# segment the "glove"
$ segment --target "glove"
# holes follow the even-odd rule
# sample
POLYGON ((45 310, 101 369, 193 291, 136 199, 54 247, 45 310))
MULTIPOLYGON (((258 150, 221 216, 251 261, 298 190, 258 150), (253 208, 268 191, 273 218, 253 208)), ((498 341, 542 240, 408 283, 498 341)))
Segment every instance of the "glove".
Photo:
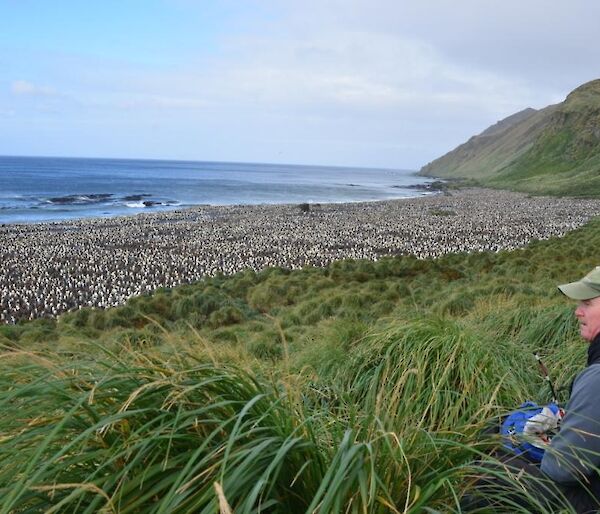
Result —
POLYGON ((553 403, 543 407, 541 411, 528 419, 525 424, 523 430, 523 435, 527 437, 531 444, 539 448, 545 448, 550 442, 550 437, 556 433, 564 416, 564 410, 553 403))

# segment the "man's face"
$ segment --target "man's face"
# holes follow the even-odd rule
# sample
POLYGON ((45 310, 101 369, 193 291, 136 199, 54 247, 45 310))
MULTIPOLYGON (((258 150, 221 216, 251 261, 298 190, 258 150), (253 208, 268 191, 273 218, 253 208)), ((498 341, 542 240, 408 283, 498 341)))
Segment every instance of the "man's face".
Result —
POLYGON ((596 335, 600 333, 600 296, 592 299, 581 301, 575 311, 575 314, 580 324, 580 335, 586 340, 590 342, 594 339, 596 335))

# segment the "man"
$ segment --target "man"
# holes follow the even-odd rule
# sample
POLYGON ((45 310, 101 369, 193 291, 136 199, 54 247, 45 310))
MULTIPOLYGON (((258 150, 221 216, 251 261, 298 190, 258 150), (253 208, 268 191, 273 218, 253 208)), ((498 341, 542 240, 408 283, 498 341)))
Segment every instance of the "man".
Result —
POLYGON ((461 504, 463 511, 505 505, 500 498, 526 509, 532 502, 546 511, 553 511, 567 504, 577 513, 600 512, 600 288, 600 265, 579 281, 558 286, 559 290, 568 297, 579 302, 575 311, 580 327, 580 335, 589 342, 587 366, 573 381, 570 398, 566 406, 560 430, 552 440, 539 466, 522 457, 501 452, 496 455, 497 464, 483 464, 480 478, 475 485, 475 490, 463 497, 461 504), (507 475, 503 474, 502 470, 512 472, 507 475))
POLYGON ((559 290, 569 298, 580 301, 574 313, 580 324, 580 335, 589 342, 587 366, 575 379, 573 383, 570 398, 565 408, 566 413, 559 432, 553 439, 542 460, 541 471, 558 484, 578 512, 600 511, 600 476, 597 472, 600 468, 600 267, 597 267, 580 280, 559 286, 559 290))

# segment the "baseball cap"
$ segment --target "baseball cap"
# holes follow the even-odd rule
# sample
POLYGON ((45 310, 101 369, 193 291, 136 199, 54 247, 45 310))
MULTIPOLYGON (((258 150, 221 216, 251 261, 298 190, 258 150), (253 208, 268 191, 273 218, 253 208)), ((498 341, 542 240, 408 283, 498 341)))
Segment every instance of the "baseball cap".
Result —
POLYGON ((583 278, 578 281, 561 285, 558 286, 559 290, 568 297, 577 300, 587 300, 598 297, 600 296, 600 266, 597 266, 583 278))

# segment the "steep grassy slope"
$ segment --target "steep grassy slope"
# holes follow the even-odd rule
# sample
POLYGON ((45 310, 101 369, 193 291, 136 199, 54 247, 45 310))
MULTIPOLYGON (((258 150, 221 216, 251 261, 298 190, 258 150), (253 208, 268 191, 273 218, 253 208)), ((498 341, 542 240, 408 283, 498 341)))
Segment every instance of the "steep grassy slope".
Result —
POLYGON ((509 117, 488 128, 480 134, 473 137, 459 147, 422 168, 421 174, 450 178, 465 178, 482 179, 496 176, 508 163, 524 154, 533 146, 535 139, 545 127, 548 117, 555 107, 550 107, 540 111, 527 109, 509 117))
POLYGON ((581 86, 568 95, 564 102, 538 111, 529 109, 505 119, 452 151, 422 168, 421 174, 447 178, 466 178, 487 186, 513 189, 537 193, 562 194, 577 196, 600 196, 600 79, 581 86))

